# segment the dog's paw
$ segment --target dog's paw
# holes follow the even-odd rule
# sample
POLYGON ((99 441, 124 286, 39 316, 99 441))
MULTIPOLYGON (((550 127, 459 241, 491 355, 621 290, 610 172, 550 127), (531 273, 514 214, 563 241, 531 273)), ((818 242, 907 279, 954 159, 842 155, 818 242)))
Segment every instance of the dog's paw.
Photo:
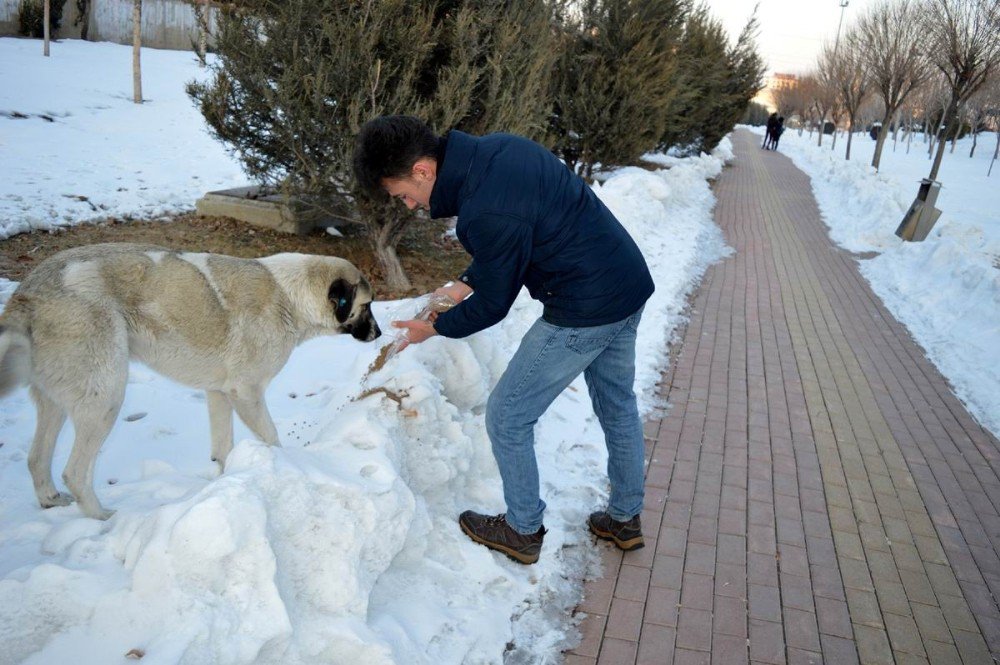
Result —
POLYGON ((55 507, 70 505, 74 500, 73 496, 69 494, 60 492, 57 492, 53 495, 39 498, 40 505, 44 509, 55 507))
POLYGON ((88 512, 87 517, 101 521, 105 521, 109 519, 114 515, 116 511, 104 509, 101 509, 92 513, 88 512))

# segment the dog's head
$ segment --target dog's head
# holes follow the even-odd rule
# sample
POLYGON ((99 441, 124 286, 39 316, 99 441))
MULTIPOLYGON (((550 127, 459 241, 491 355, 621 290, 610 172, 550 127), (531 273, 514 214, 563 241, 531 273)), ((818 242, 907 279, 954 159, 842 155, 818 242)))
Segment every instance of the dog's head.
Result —
POLYGON ((297 254, 279 254, 260 259, 289 297, 290 314, 300 329, 301 339, 307 339, 316 335, 346 333, 361 341, 371 341, 380 336, 381 331, 371 312, 372 292, 370 284, 351 262, 337 257, 297 254))
POLYGON ((333 311, 334 318, 338 323, 342 332, 347 333, 361 341, 371 341, 381 336, 381 331, 371 312, 372 290, 367 280, 355 269, 357 276, 343 276, 335 279, 330 283, 327 296, 333 311))

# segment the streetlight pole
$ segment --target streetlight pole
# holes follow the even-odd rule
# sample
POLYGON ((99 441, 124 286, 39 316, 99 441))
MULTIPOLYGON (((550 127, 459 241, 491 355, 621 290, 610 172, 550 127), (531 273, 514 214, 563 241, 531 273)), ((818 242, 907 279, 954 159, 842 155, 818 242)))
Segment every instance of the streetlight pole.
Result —
POLYGON ((834 55, 836 55, 839 45, 839 41, 844 14, 844 11, 849 4, 849 0, 840 0, 841 13, 835 42, 834 55))

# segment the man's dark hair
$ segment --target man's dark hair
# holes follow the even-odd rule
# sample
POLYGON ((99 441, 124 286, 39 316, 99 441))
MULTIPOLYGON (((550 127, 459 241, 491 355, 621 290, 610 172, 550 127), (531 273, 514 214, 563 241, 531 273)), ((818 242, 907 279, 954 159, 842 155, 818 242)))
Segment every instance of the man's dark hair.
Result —
POLYGON ((353 155, 353 164, 355 176, 360 187, 371 195, 383 195, 382 180, 386 178, 403 178, 409 176, 413 165, 422 157, 435 158, 439 137, 421 120, 413 116, 392 115, 378 117, 366 123, 358 134, 353 155))

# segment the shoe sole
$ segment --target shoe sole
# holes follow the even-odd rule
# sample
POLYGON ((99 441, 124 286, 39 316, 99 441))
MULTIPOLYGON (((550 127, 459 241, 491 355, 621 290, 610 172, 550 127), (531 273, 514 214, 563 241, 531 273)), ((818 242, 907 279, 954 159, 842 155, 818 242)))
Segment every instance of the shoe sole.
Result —
POLYGON ((645 543, 641 535, 625 540, 620 539, 612 533, 601 530, 595 527, 592 523, 588 522, 588 526, 591 532, 599 538, 614 542, 615 545, 624 551, 631 551, 643 548, 645 543))
POLYGON ((537 562, 539 558, 539 554, 530 555, 522 553, 512 549, 486 540, 476 535, 463 521, 459 520, 460 527, 467 536, 474 541, 491 549, 499 552, 505 555, 512 560, 518 563, 529 565, 537 562))

